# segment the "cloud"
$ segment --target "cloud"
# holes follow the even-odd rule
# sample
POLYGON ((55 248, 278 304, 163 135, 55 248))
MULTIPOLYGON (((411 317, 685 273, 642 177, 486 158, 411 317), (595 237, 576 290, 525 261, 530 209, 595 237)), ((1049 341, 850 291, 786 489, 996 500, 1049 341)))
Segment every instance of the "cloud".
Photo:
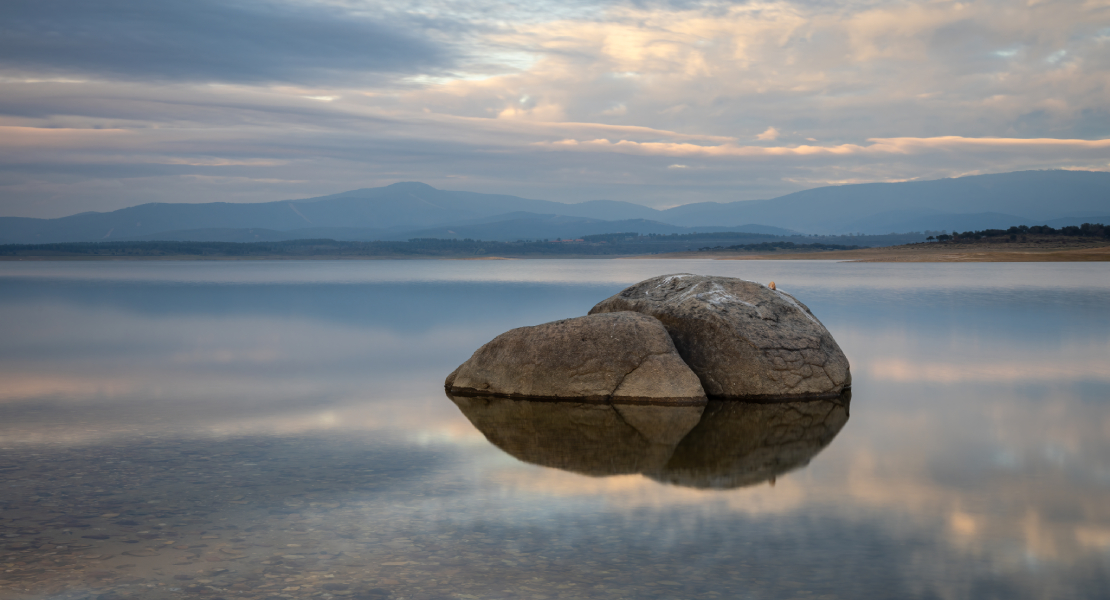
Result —
POLYGON ((768 127, 764 132, 756 136, 756 139, 762 141, 772 141, 776 140, 780 136, 779 132, 776 128, 772 127, 768 127))
POLYGON ((442 187, 572 201, 607 197, 665 207, 688 202, 761 199, 830 183, 923 179, 1041 168, 1110 169, 1104 140, 1110 139, 1110 57, 1104 52, 1110 12, 1103 4, 1049 0, 1016 8, 1001 0, 972 3, 876 1, 826 5, 804 1, 706 2, 577 2, 508 6, 461 0, 409 1, 253 0, 243 3, 141 3, 136 0, 16 0, 0 5, 0 126, 15 128, 0 143, 0 215, 53 216, 151 201, 274 201, 415 179, 442 187))
POLYGON ((148 3, 142 0, 11 0, 0 3, 0 68, 16 76, 59 76, 160 81, 231 82, 315 82, 342 79, 373 80, 372 75, 421 72, 448 64, 450 54, 421 31, 426 24, 411 16, 378 16, 374 18, 326 5, 303 5, 273 1, 168 0, 148 3))
POLYGON ((1026 155, 1041 153, 1051 154, 1057 157, 1103 157, 1110 148, 1110 140, 979 138, 967 138, 956 136, 945 136, 933 138, 871 138, 864 144, 843 144, 832 146, 800 145, 794 146, 744 146, 733 144, 710 145, 676 142, 637 142, 623 139, 615 142, 605 139, 582 140, 566 139, 550 142, 536 142, 535 145, 556 150, 578 150, 596 152, 613 152, 674 157, 739 158, 784 157, 811 157, 864 155, 871 156, 925 154, 936 152, 993 152, 1016 151, 1026 155))

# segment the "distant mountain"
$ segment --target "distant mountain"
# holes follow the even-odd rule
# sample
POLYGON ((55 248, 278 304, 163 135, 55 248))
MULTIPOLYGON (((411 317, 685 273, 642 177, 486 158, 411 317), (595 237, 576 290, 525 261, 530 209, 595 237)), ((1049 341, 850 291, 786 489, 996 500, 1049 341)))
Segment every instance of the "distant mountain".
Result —
POLYGON ((902 223, 872 224, 870 229, 861 229, 861 221, 894 211, 924 216, 931 213, 939 218, 926 222, 930 229, 967 229, 962 216, 989 213, 1023 220, 996 226, 1007 226, 1059 218, 1110 213, 1110 173, 1081 171, 1026 171, 1011 173, 914 182, 858 184, 817 188, 794 193, 771 200, 734 202, 725 204, 703 203, 680 206, 664 211, 668 215, 660 221, 687 226, 709 222, 751 222, 789 228, 808 233, 888 233, 887 227, 910 227, 921 229, 914 219, 902 223))
POLYGON ((308 228, 283 231, 261 228, 204 228, 200 229, 177 230, 119 239, 112 238, 112 241, 185 241, 208 242, 274 242, 301 239, 328 239, 346 241, 372 241, 382 239, 381 230, 350 228, 308 228))
POLYGON ((256 241, 266 239, 329 238, 347 240, 391 240, 415 237, 465 237, 495 240, 540 239, 626 231, 653 233, 748 231, 763 233, 869 233, 996 228, 1110 214, 1110 173, 1078 171, 1030 171, 919 182, 861 184, 816 188, 768 200, 721 203, 693 203, 661 211, 631 203, 601 200, 571 204, 501 195, 439 190, 421 183, 402 183, 308 199, 262 203, 146 204, 106 213, 88 212, 56 219, 0 218, 0 243, 33 243, 149 239, 187 239, 201 241, 256 241))
POLYGON ((1056 228, 1068 226, 1078 226, 1084 223, 1097 223, 1106 225, 1110 223, 1110 215, 1095 217, 1069 217, 1057 219, 1052 219, 1041 222, 1030 223, 1030 225, 1047 225, 1056 228))
POLYGON ((467 238, 494 241, 506 241, 548 239, 574 239, 587 235, 623 232, 636 232, 642 234, 679 234, 697 232, 711 233, 729 231, 767 234, 772 235, 790 235, 796 232, 780 228, 751 225, 732 227, 701 226, 697 227, 682 227, 645 219, 604 220, 556 215, 518 215, 511 219, 487 223, 456 226, 445 226, 408 232, 396 239, 424 238, 459 239, 467 238))
POLYGON ((641 219, 633 219, 616 221, 517 212, 509 214, 506 219, 405 231, 347 228, 306 228, 283 231, 260 228, 241 229, 218 228, 172 231, 136 237, 118 241, 147 240, 251 242, 302 239, 330 239, 342 241, 402 241, 415 238, 468 239, 496 241, 575 239, 587 235, 622 232, 636 232, 642 234, 679 234, 697 232, 743 232, 777 236, 784 236, 797 233, 786 229, 756 225, 733 227, 707 227, 687 228, 641 219))
POLYGON ((1000 228, 1004 229, 1014 225, 1033 223, 1034 219, 1010 214, 990 212, 968 214, 944 213, 937 211, 891 211, 856 221, 847 226, 849 230, 860 232, 960 231, 1000 228))
POLYGON ((381 231, 382 239, 388 239, 392 233, 470 221, 518 211, 595 218, 595 213, 627 219, 659 214, 653 209, 629 203, 604 201, 570 204, 500 195, 438 190, 423 183, 398 183, 386 187, 365 189, 310 199, 246 204, 220 203, 182 204, 150 203, 106 213, 88 212, 56 219, 0 218, 0 243, 35 243, 132 239, 149 239, 165 232, 223 229, 268 229, 276 231, 324 228, 350 228, 381 231))

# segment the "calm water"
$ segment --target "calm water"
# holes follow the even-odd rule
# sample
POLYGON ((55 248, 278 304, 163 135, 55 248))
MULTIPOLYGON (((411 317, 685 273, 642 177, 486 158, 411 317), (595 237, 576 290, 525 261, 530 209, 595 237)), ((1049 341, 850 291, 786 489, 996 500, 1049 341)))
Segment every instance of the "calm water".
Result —
POLYGON ((975 264, 901 265, 739 261, 547 260, 535 261, 0 263, 0 598, 332 598, 391 599, 630 598, 1110 598, 1110 266, 1103 264, 975 264), (773 408, 720 406, 668 460, 602 415, 545 414, 551 426, 529 438, 505 434, 517 407, 462 407, 443 396, 442 379, 477 347, 509 328, 584 314, 594 303, 641 279, 676 271, 770 280, 805 301, 835 336, 851 361, 855 387, 849 403, 773 408), (566 443, 568 422, 585 423, 589 443, 566 443))

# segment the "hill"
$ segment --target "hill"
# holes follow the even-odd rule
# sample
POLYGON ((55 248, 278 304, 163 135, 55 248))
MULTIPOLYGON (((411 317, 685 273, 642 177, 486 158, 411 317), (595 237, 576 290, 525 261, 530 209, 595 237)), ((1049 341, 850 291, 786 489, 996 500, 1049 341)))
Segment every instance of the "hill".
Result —
POLYGON ((748 222, 789 228, 808 233, 825 233, 954 230, 998 228, 1070 218, 1098 221, 1098 215, 1110 214, 1110 173, 1081 171, 1027 171, 926 181, 858 184, 815 188, 768 200, 719 204, 707 203, 691 204, 670 209, 664 222, 686 226, 709 222, 748 222))
POLYGON ((320 238, 353 241, 386 241, 425 237, 467 238, 497 240, 569 238, 614 231, 665 233, 744 231, 781 235, 793 232, 828 234, 909 232, 1002 228, 1018 224, 1078 225, 1083 222, 1105 222, 1110 214, 1110 173, 1078 171, 1030 171, 930 181, 829 186, 798 192, 770 200, 688 204, 660 211, 631 203, 599 200, 572 204, 502 195, 440 190, 421 183, 400 183, 314 198, 250 204, 220 203, 177 204, 151 203, 105 213, 89 212, 56 219, 0 217, 0 243, 41 243, 126 240, 261 241, 320 238))

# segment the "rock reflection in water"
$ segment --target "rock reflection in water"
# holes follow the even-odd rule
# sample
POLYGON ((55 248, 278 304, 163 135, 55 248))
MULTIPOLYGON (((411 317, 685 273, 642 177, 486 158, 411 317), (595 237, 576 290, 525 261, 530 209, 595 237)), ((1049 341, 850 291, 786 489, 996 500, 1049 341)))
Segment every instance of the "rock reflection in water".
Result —
POLYGON ((449 395, 462 412, 491 443, 507 453, 523 461, 592 476, 603 476, 639 473, 662 468, 670 458, 676 445, 698 422, 704 407, 683 406, 621 405, 517 400, 498 397, 449 395))
POLYGON ((836 437, 848 420, 851 394, 850 389, 837 398, 779 403, 753 403, 722 401, 711 401, 707 406, 700 422, 684 437, 663 469, 648 476, 659 481, 690 487, 724 489, 747 486, 771 480, 782 474, 805 466, 836 437))
POLYGON ((567 402, 541 402, 490 397, 448 395, 471 422, 495 446, 522 461, 591 476, 608 476, 640 473, 660 482, 703 489, 726 489, 758 484, 805 465, 833 440, 847 422, 851 394, 849 390, 837 398, 777 403, 750 403, 730 401, 711 401, 704 409, 697 407, 605 405, 567 402))

